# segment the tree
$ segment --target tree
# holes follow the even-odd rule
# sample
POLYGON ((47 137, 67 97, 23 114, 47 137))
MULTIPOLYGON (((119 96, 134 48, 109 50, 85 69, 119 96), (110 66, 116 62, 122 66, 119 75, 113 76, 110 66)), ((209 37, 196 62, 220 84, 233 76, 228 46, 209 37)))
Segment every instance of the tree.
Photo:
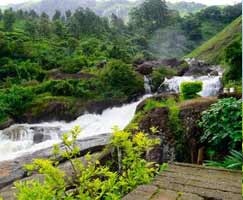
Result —
POLYGON ((39 17, 37 13, 33 10, 30 10, 29 12, 29 16, 34 19, 39 17))
POLYGON ((63 37, 65 34, 65 27, 63 23, 61 23, 63 22, 59 20, 55 20, 53 24, 53 29, 54 33, 60 37, 63 37))
POLYGON ((242 76, 242 46, 241 39, 235 41, 230 45, 228 46, 225 52, 225 59, 229 66, 224 75, 224 81, 227 82, 230 80, 234 80, 236 81, 241 80, 242 76))
POLYGON ((38 26, 37 21, 33 19, 30 19, 26 21, 25 24, 24 28, 25 32, 31 36, 31 37, 35 38, 38 34, 38 26))
POLYGON ((0 8, 0 22, 2 20, 3 16, 2 10, 0 8))
POLYGON ((68 21, 72 15, 72 12, 69 10, 68 9, 65 13, 66 19, 68 21))
POLYGON ((16 19, 15 16, 15 14, 12 9, 9 9, 5 10, 3 18, 3 22, 4 28, 5 30, 11 32, 9 31, 13 31, 13 26, 16 19))
POLYGON ((169 20, 169 11, 167 7, 166 2, 163 0, 146 0, 138 7, 133 9, 130 15, 131 19, 131 20, 130 24, 135 28, 139 28, 139 27, 143 29, 148 33, 154 32, 156 30, 168 24, 169 20))
POLYGON ((61 18, 61 12, 58 10, 56 10, 54 15, 52 19, 54 21, 60 20, 61 18))
POLYGON ((51 32, 51 27, 49 17, 44 11, 41 15, 39 24, 40 34, 45 37, 49 36, 51 32))
POLYGON ((140 79, 136 74, 134 70, 131 66, 122 62, 122 61, 117 60, 109 63, 107 65, 103 70, 101 75, 101 79, 107 87, 109 91, 113 90, 115 94, 116 93, 122 93, 128 96, 132 95, 139 91, 139 92, 143 92, 144 89, 143 84, 143 80, 140 79))
POLYGON ((126 27, 123 20, 113 13, 112 12, 111 19, 111 26, 115 29, 119 31, 126 29, 126 27))

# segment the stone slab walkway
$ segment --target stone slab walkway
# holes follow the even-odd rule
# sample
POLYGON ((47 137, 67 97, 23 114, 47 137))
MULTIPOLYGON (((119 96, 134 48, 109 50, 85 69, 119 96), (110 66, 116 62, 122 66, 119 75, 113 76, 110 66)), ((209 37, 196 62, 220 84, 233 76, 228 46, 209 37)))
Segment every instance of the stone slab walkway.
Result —
POLYGON ((242 175, 241 171, 227 170, 215 168, 212 168, 195 165, 179 163, 169 164, 169 167, 154 179, 154 180, 150 185, 146 185, 140 186, 132 192, 123 198, 123 200, 242 200, 242 187, 241 189, 242 181, 242 175))

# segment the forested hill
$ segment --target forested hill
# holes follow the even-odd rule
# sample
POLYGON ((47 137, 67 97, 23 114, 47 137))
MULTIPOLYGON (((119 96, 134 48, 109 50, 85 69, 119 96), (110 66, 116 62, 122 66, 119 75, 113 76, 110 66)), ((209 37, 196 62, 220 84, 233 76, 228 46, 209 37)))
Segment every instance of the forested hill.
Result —
MULTIPOLYGON (((88 0, 37 0, 35 1, 31 1, 24 3, 14 5, 10 5, 6 7, 11 7, 15 10, 21 9, 26 10, 35 10, 39 14, 46 12, 50 16, 54 16, 55 10, 59 10, 63 13, 68 10, 73 11, 80 7, 92 9, 97 14, 101 16, 111 16, 112 13, 116 14, 119 17, 127 21, 130 10, 144 2, 144 0, 131 1, 127 0, 108 0, 104 1, 88 0)), ((183 15, 190 13, 194 13, 206 7, 206 5, 198 3, 181 1, 181 2, 172 3, 168 2, 167 4, 169 8, 178 11, 183 15)))
POLYGON ((129 16, 128 24, 114 14, 109 21, 106 17, 99 16, 91 10, 80 8, 74 12, 68 11, 63 17, 60 11, 56 11, 53 17, 49 17, 46 13, 38 14, 33 10, 25 12, 21 10, 16 11, 9 9, 0 12, 0 122, 12 119, 16 122, 26 121, 34 122, 49 116, 49 120, 55 118, 55 109, 59 109, 61 119, 69 119, 79 117, 87 103, 105 101, 127 102, 144 93, 143 77, 135 71, 136 64, 152 59, 176 57, 181 58, 216 34, 235 19, 241 15, 241 6, 211 7, 206 8, 194 14, 182 17, 179 13, 168 8, 165 1, 157 0, 148 0, 133 9, 129 16))
POLYGON ((224 62, 225 54, 225 50, 233 43, 241 43, 242 35, 242 16, 238 18, 229 25, 221 32, 205 43, 201 46, 196 49, 190 54, 189 53, 188 57, 193 57, 195 58, 204 60, 210 63, 219 64, 224 62))

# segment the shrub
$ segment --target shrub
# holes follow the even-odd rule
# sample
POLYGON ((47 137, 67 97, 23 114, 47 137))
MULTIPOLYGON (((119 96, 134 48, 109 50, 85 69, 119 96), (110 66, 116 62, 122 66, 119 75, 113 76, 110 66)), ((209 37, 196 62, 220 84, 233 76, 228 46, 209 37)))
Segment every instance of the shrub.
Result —
POLYGON ((241 108, 242 104, 241 100, 237 100, 234 98, 227 98, 218 101, 218 102, 210 106, 208 110, 202 113, 202 118, 199 124, 199 126, 204 130, 201 140, 203 143, 207 143, 208 145, 215 153, 222 154, 222 152, 227 153, 232 150, 236 150, 241 149, 242 131, 242 112, 241 108))
MULTIPOLYGON (((15 184, 18 190, 17 197, 19 200, 52 199, 62 199, 66 200, 83 199, 91 200, 92 199, 119 199, 140 184, 146 184, 150 182, 153 177, 157 172, 158 169, 154 163, 150 163, 143 159, 143 156, 146 150, 159 142, 154 139, 149 139, 147 135, 141 132, 137 133, 132 136, 131 132, 121 131, 116 128, 115 127, 113 136, 111 140, 111 145, 109 148, 113 149, 113 154, 112 159, 105 165, 101 165, 99 161, 95 159, 89 153, 85 157, 85 164, 78 157, 81 150, 75 144, 76 141, 81 130, 77 127, 63 136, 64 151, 60 150, 58 145, 54 145, 54 155, 59 156, 70 162, 73 176, 68 178, 65 172, 58 168, 58 164, 56 161, 36 159, 31 165, 26 165, 26 169, 30 171, 36 171, 39 173, 44 175, 44 180, 40 183, 38 179, 27 181, 18 182, 15 184)), ((67 174, 71 174, 70 170, 67 174)), ((161 169, 163 170, 164 166, 161 169)))
POLYGON ((198 96, 198 94, 196 93, 198 93, 202 90, 202 86, 203 86, 202 82, 198 81, 194 81, 196 82, 183 82, 180 86, 180 91, 183 99, 192 99, 198 96))
POLYGON ((19 117, 25 110, 28 106, 32 100, 34 96, 33 92, 30 88, 26 88, 15 86, 11 87, 13 88, 8 89, 3 93, 1 94, 1 98, 0 103, 5 107, 1 110, 5 111, 2 113, 5 113, 9 115, 19 117))
POLYGON ((144 91, 143 79, 137 75, 131 65, 126 64, 121 61, 116 60, 109 63, 106 66, 103 70, 101 74, 101 80, 104 84, 106 86, 106 90, 107 90, 112 93, 117 93, 124 96, 132 96, 132 95, 140 93, 144 91))
POLYGON ((231 80, 233 80, 238 81, 242 79, 242 48, 241 39, 235 41, 230 45, 229 45, 225 51, 225 59, 229 66, 226 70, 224 74, 224 78, 223 79, 225 83, 226 83, 231 80))
POLYGON ((242 168, 242 164, 243 156, 241 151, 237 151, 233 150, 230 153, 230 155, 226 156, 223 162, 211 161, 206 161, 205 165, 206 164, 208 166, 219 167, 224 168, 237 170, 241 170, 242 168))
POLYGON ((82 69, 85 67, 88 67, 89 64, 87 59, 85 57, 81 56, 77 56, 70 58, 66 58, 65 60, 61 62, 61 70, 66 73, 77 73, 82 69))
POLYGON ((74 87, 69 81, 65 80, 50 80, 45 82, 35 89, 36 91, 36 93, 46 93, 50 92, 52 95, 57 96, 71 96, 73 95, 75 91, 74 87))

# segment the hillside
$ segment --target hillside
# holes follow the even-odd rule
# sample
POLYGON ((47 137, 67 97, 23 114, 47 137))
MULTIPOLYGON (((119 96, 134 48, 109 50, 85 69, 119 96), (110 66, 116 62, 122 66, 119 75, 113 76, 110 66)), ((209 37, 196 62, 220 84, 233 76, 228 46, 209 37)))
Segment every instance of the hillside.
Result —
POLYGON ((179 11, 182 16, 185 15, 186 15, 190 13, 195 13, 201 10, 202 9, 206 8, 207 6, 204 4, 192 2, 178 1, 180 2, 170 3, 172 2, 167 2, 169 8, 175 10, 179 11))
MULTIPOLYGON (((46 12, 48 15, 52 16, 55 12, 55 10, 60 10, 63 14, 67 10, 73 11, 80 7, 91 8, 97 14, 101 16, 109 16, 113 13, 127 21, 130 10, 143 2, 143 0, 132 1, 126 0, 108 0, 104 1, 88 0, 37 0, 32 0, 25 3, 18 4, 14 5, 12 4, 6 7, 11 7, 15 10, 21 9, 25 10, 29 10, 33 9, 38 13, 46 12)), ((190 13, 194 13, 206 7, 206 5, 192 2, 188 2, 180 1, 182 2, 171 3, 167 2, 168 8, 179 11, 183 15, 190 13)))
POLYGON ((201 59, 206 61, 210 63, 222 63, 224 60, 224 54, 225 50, 233 41, 237 40, 241 40, 242 28, 242 17, 240 17, 235 20, 222 31, 198 48, 188 55, 187 57, 201 59))

